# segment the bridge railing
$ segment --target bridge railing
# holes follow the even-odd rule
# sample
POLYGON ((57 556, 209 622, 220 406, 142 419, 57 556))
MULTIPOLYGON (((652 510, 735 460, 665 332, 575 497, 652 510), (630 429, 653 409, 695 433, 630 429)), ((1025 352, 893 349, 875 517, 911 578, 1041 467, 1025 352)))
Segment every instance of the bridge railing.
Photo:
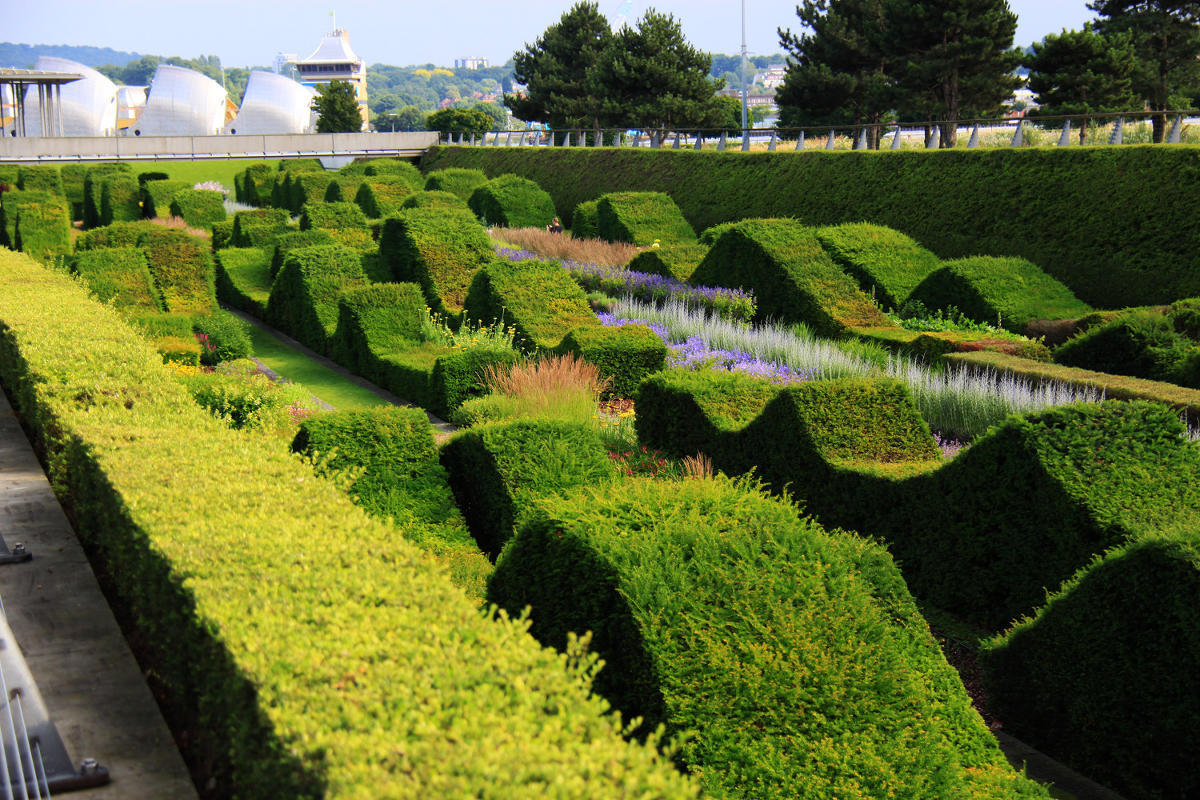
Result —
POLYGON ((1037 146, 1112 145, 1153 142, 1156 116, 1163 144, 1200 143, 1200 110, 1149 112, 1143 110, 1079 115, 1035 115, 1007 118, 968 119, 950 123, 937 120, 872 124, 738 129, 666 129, 650 131, 619 129, 525 130, 492 131, 480 136, 444 134, 439 143, 476 146, 602 146, 685 149, 798 150, 930 149, 1037 146))

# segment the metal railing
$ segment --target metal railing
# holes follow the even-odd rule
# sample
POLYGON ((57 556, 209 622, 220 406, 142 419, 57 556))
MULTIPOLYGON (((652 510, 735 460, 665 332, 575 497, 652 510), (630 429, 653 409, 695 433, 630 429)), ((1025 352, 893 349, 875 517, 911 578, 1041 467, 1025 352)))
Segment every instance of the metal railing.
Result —
POLYGON ((1160 118, 1163 144, 1181 144, 1187 138, 1200 143, 1200 111, 1179 110, 1163 112, 1131 111, 1081 115, 1035 116, 962 120, 952 123, 937 121, 779 128, 721 129, 694 129, 643 131, 623 129, 521 130, 492 131, 482 135, 446 134, 439 144, 494 147, 637 147, 725 151, 729 149, 804 150, 931 149, 1034 146, 1111 145, 1153 142, 1153 117, 1160 118), (954 137, 948 145, 943 138, 954 137))

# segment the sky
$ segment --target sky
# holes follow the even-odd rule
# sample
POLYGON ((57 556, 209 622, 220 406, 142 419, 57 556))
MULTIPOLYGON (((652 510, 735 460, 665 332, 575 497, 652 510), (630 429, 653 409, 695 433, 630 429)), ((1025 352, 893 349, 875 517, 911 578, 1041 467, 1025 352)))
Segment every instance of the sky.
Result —
MULTIPOLYGON (((352 47, 365 62, 401 65, 432 63, 449 67, 456 58, 483 57, 498 66, 539 35, 573 4, 573 0, 360 0, 349 4, 323 0, 0 0, 0 40, 18 43, 86 45, 165 56, 217 55, 225 67, 270 65, 279 51, 308 56, 335 22, 349 32, 352 47)), ((612 21, 626 8, 631 25, 650 5, 677 18, 688 41, 705 52, 737 53, 741 44, 741 4, 732 0, 600 0, 600 10, 612 21)), ((1077 28, 1093 17, 1084 0, 1008 0, 1019 21, 1015 44, 1025 46, 1063 28, 1077 28)), ((799 29, 794 0, 746 0, 746 42, 751 55, 780 52, 777 27, 799 29)))

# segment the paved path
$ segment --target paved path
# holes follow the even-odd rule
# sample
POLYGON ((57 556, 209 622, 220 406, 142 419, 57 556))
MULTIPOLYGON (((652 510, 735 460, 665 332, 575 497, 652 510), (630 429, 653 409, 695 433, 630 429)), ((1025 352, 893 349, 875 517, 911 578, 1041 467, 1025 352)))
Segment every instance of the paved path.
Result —
POLYGON ((0 592, 10 625, 73 762, 92 757, 109 770, 112 780, 108 786, 65 795, 80 800, 171 800, 197 797, 184 763, 139 668, 124 639, 69 522, 58 503, 7 398, 0 391, 0 531, 9 546, 22 541, 33 555, 33 561, 0 566, 0 592))

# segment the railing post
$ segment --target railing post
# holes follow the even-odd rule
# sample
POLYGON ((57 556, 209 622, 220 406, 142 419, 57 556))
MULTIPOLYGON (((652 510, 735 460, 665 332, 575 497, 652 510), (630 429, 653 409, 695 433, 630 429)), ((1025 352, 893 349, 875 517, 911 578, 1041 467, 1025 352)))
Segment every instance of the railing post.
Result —
POLYGON ((742 139, 741 150, 744 152, 749 151, 750 147, 749 129, 743 129, 741 133, 742 135, 742 139))
POLYGON ((726 131, 722 130, 718 143, 717 150, 720 151, 724 151, 726 148, 727 136, 726 131))
POLYGON ((892 143, 891 142, 890 149, 893 150, 897 150, 901 148, 902 136, 902 130, 901 126, 897 124, 892 143))
POLYGON ((853 149, 858 150, 863 150, 868 149, 867 132, 866 125, 861 130, 853 149))
POLYGON ((1011 147, 1021 147, 1024 143, 1023 118, 1019 118, 1017 127, 1010 144, 1011 147))
POLYGON ((527 132, 523 131, 520 134, 517 144, 518 147, 525 145, 526 133, 527 132))
POLYGON ((795 148, 796 151, 803 151, 805 148, 805 135, 802 129, 799 132, 795 148))
POLYGON ((936 124, 933 127, 933 132, 926 144, 926 149, 939 149, 940 145, 940 125, 936 124))
POLYGON ((693 146, 693 150, 699 151, 703 149, 703 141, 704 139, 702 131, 697 131, 696 136, 695 142, 693 146))
POLYGON ((1057 146, 1062 147, 1070 146, 1072 132, 1070 119, 1066 119, 1064 123, 1063 127, 1057 146))
POLYGON ((1123 117, 1118 117, 1114 124, 1112 132, 1109 139, 1109 145, 1119 145, 1123 144, 1123 117))
POLYGON ((833 150, 835 147, 835 129, 830 129, 828 136, 827 142, 825 148, 827 150, 833 150))
POLYGON ((510 146, 511 142, 512 132, 511 130, 507 131, 504 146, 510 146))
POLYGON ((672 149, 678 150, 681 146, 681 134, 678 132, 676 132, 674 138, 672 149))
POLYGON ((1174 119, 1167 139, 1167 143, 1172 144, 1177 144, 1181 143, 1182 125, 1182 115, 1176 115, 1174 119))
POLYGON ((980 147, 979 136, 979 126, 977 122, 973 127, 972 132, 967 147, 972 149, 980 147))
POLYGON ((768 151, 772 152, 776 151, 777 147, 777 130, 773 128, 771 132, 771 137, 768 146, 768 151))

